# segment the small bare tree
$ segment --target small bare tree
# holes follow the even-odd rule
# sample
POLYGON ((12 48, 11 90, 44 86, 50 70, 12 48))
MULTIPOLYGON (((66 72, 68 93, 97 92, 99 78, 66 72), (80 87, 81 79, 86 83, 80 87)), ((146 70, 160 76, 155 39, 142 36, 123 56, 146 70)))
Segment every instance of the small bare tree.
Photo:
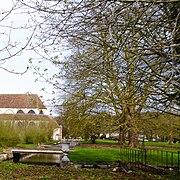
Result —
POLYGON ((28 67, 21 72, 17 72, 16 70, 6 67, 6 62, 14 59, 21 55, 23 51, 27 50, 33 37, 35 31, 35 27, 30 29, 30 25, 23 22, 27 17, 28 16, 24 14, 22 4, 17 1, 9 1, 8 3, 3 6, 1 6, 0 13, 0 29, 1 27, 0 34, 1 39, 0 48, 0 52, 1 56, 0 61, 0 69, 4 70, 10 73, 18 74, 22 74, 28 71, 28 67), (24 34, 27 33, 26 37, 24 34))

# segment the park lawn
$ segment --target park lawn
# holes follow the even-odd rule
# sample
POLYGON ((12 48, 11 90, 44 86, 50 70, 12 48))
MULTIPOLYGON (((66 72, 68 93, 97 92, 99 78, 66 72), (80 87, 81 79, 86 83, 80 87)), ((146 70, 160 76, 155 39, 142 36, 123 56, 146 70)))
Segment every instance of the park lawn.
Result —
MULTIPOLYGON (((125 148, 119 148, 99 147, 101 148, 95 147, 86 147, 82 146, 84 147, 75 147, 72 152, 68 153, 68 156, 71 162, 76 163, 88 162, 105 163, 114 163, 119 161, 123 161, 128 162, 127 149, 125 148)), ((161 150, 146 150, 146 160, 147 164, 155 165, 158 164, 158 165, 167 163, 171 164, 171 159, 172 159, 171 155, 173 151, 174 154, 173 155, 173 162, 176 164, 178 164, 178 157, 177 150, 167 150, 169 151, 161 150), (168 159, 166 158, 167 154, 168 152, 168 159)), ((131 160, 135 162, 138 160, 131 156, 131 160)), ((141 154, 139 154, 140 161, 142 157, 144 160, 144 156, 143 154, 143 158, 141 154)), ((138 148, 136 152, 138 155, 138 148)))
MULTIPOLYGON (((72 162, 77 163, 89 162, 104 163, 114 163, 120 161, 128 162, 128 153, 131 153, 131 158, 130 156, 132 162, 144 162, 145 156, 144 152, 145 153, 144 149, 145 147, 138 149, 130 149, 127 147, 123 148, 118 145, 118 143, 113 143, 116 141, 102 140, 98 140, 97 139, 96 144, 84 143, 78 146, 73 148, 73 151, 68 154, 68 156, 72 162), (132 153, 132 152, 136 154, 136 158, 132 153), (102 143, 105 141, 107 143, 102 143), (131 152, 128 151, 131 150, 131 152)), ((155 148, 150 146, 146 146, 146 163, 150 165, 159 165, 174 164, 178 164, 178 159, 179 157, 177 148, 166 148, 165 143, 157 143, 156 145, 160 144, 165 146, 158 148, 160 146, 155 146, 155 148)))
POLYGON ((34 148, 38 146, 37 144, 18 144, 17 147, 28 148, 34 148))
MULTIPOLYGON (((37 144, 19 144, 15 147, 24 148, 34 148, 38 146, 37 144)), ((0 146, 0 152, 2 152, 4 147, 0 146)), ((8 148, 12 148, 10 147, 5 147, 8 148)))
POLYGON ((126 157, 124 153, 126 152, 118 148, 85 148, 75 147, 73 152, 71 152, 68 154, 68 158, 69 156, 71 162, 97 162, 101 163, 102 162, 110 163, 116 162, 120 160, 125 160, 126 157))

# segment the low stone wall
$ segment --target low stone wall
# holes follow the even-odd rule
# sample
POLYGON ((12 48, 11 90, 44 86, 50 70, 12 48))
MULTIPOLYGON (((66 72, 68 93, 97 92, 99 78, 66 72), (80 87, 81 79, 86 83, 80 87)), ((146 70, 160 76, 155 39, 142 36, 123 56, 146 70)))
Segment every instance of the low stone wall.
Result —
POLYGON ((3 149, 3 152, 0 152, 0 161, 3 161, 8 159, 12 159, 13 158, 12 149, 10 148, 6 148, 8 149, 3 149))
POLYGON ((8 159, 8 157, 7 153, 2 152, 1 154, 0 152, 0 162, 8 159))

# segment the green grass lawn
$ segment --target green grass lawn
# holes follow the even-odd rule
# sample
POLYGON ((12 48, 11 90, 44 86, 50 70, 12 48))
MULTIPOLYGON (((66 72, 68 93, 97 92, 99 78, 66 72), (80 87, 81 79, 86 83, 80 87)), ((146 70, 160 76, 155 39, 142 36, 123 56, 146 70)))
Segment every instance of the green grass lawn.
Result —
MULTIPOLYGON (((74 147, 74 152, 70 152, 68 155, 71 161, 76 163, 81 162, 86 162, 113 163, 119 161, 123 161, 128 162, 128 153, 127 149, 119 148, 92 148, 86 147, 88 148, 82 147, 83 148, 78 147, 74 147)), ((131 152, 129 152, 131 155, 131 162, 145 162, 150 165, 172 165, 170 164, 177 165, 178 163, 178 155, 177 150, 172 151, 170 150, 166 151, 162 150, 146 150, 146 155, 145 157, 145 152, 140 150, 131 149, 131 152), (145 159, 146 156, 146 161, 145 159)))
POLYGON ((172 165, 170 164, 177 165, 178 163, 178 149, 176 149, 176 145, 174 148, 167 149, 168 144, 164 142, 146 142, 146 148, 148 148, 145 153, 144 148, 140 149, 129 149, 128 147, 124 148, 119 147, 117 141, 105 140, 97 140, 95 145, 90 146, 90 142, 83 142, 83 146, 79 146, 74 148, 74 152, 70 152, 68 156, 72 162, 94 162, 113 163, 119 161, 123 161, 128 162, 131 157, 131 163, 132 162, 145 162, 150 165, 172 165), (150 148, 150 146, 155 146, 156 148, 150 148), (129 156, 128 158, 128 153, 130 153, 132 157, 129 156), (110 146, 112 145, 118 145, 116 146, 110 146))
POLYGON ((28 148, 33 148, 39 146, 36 144, 18 144, 17 147, 28 148))
MULTIPOLYGON (((19 144, 15 147, 26 148, 33 148, 39 146, 36 144, 19 144)), ((4 151, 3 150, 3 147, 0 146, 0 152, 4 151)), ((8 148, 8 147, 7 146, 7 148, 8 148)))
POLYGON ((115 162, 121 160, 119 159, 124 160, 126 158, 124 153, 126 152, 118 148, 74 148, 74 152, 70 152, 68 155, 68 156, 72 162, 112 162, 110 163, 115 162))

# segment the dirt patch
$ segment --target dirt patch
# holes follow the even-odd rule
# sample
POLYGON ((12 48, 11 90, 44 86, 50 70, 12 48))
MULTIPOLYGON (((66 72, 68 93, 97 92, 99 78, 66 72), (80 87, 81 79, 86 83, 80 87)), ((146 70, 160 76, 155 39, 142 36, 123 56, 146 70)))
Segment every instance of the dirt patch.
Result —
MULTIPOLYGON (((78 147, 87 148, 114 148, 129 147, 127 146, 122 146, 118 144, 98 144, 94 143, 96 144, 79 144, 78 147)), ((165 146, 146 146, 142 147, 144 146, 139 146, 139 148, 154 149, 178 149, 176 150, 180 149, 180 147, 172 146, 174 147, 169 146, 171 147, 165 146)))
POLYGON ((120 145, 116 144, 118 145, 114 144, 116 145, 108 144, 81 144, 79 145, 78 146, 78 147, 87 148, 120 148, 120 145))

